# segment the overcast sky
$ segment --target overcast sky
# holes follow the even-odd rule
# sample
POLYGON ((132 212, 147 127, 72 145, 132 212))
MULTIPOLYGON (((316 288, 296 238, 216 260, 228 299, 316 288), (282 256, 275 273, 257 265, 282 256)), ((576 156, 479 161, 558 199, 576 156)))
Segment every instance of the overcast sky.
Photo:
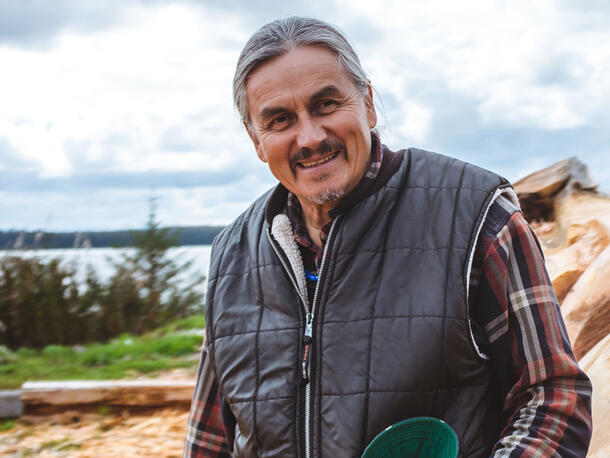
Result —
POLYGON ((610 191, 610 2, 604 1, 384 1, 347 0, 272 2, 257 0, 166 1, 0 0, 0 229, 93 230, 142 227, 146 218, 149 196, 158 195, 159 218, 164 225, 227 224, 276 181, 258 159, 232 105, 231 80, 238 54, 250 35, 268 21, 287 15, 315 16, 335 24, 350 37, 377 91, 377 105, 382 106, 381 139, 393 149, 414 146, 451 155, 490 169, 514 180, 559 160, 577 155, 588 167, 603 191, 610 191))

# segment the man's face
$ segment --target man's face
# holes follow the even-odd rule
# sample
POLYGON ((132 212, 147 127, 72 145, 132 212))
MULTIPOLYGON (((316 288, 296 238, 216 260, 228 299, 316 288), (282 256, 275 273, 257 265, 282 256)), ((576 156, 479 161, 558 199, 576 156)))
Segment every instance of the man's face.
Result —
POLYGON ((265 63, 251 73, 246 83, 247 98, 251 125, 245 125, 260 159, 267 163, 274 176, 304 204, 336 204, 342 196, 350 192, 361 179, 369 163, 371 145, 370 130, 376 125, 376 114, 373 104, 371 87, 365 95, 356 87, 334 53, 324 48, 316 46, 301 46, 265 63))

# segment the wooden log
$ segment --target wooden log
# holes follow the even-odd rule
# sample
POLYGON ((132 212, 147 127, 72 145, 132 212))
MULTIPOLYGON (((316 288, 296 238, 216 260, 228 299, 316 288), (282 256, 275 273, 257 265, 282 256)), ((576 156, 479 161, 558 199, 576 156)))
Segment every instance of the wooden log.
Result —
POLYGON ((589 351, 594 345, 605 337, 610 331, 610 290, 608 286, 608 278, 610 278, 610 245, 603 252, 599 254, 574 285, 563 302, 561 309, 565 322, 567 331, 573 346, 575 355, 579 358, 589 351))
POLYGON ((610 239, 604 227, 596 220, 591 220, 584 224, 574 224, 567 230, 567 240, 565 245, 559 249, 546 252, 546 263, 548 272, 558 299, 561 303, 580 276, 594 260, 610 243, 610 239))
POLYGON ((554 221, 556 217, 556 201, 576 193, 588 192, 595 195, 597 186, 590 177, 587 167, 575 157, 554 164, 546 168, 531 174, 515 183, 514 188, 518 195, 523 213, 528 221, 554 221))
POLYGON ((579 361, 581 367, 591 379, 593 386, 592 411, 593 419, 593 433, 589 451, 587 458, 607 458, 610 454, 610 436, 607 434, 610 429, 610 385, 608 382, 610 379, 610 334, 608 334, 579 361))
POLYGON ((27 382, 22 386, 21 399, 25 412, 31 412, 39 407, 50 406, 60 407, 96 405, 146 407, 186 406, 190 405, 195 383, 194 381, 142 380, 131 380, 129 381, 69 381, 27 382))

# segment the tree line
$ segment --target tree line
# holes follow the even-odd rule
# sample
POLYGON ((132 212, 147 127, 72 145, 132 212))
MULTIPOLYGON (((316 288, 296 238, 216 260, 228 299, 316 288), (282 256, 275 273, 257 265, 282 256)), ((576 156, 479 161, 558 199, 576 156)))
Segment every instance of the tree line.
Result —
POLYGON ((50 344, 72 345, 92 341, 105 341, 126 332, 140 334, 175 319, 203 312, 203 275, 196 275, 187 279, 179 277, 191 266, 191 261, 168 257, 168 249, 179 244, 176 234, 168 228, 160 228, 155 219, 155 208, 152 204, 146 229, 130 233, 130 245, 135 248, 114 264, 114 274, 106 281, 101 281, 90 266, 84 281, 77 279, 75 266, 66 265, 58 259, 48 261, 11 255, 0 258, 0 343, 13 349, 21 347, 41 348, 50 344))
MULTIPOLYGON (((133 245, 133 236, 146 230, 138 230, 97 231, 89 232, 59 232, 25 231, 12 230, 8 231, 0 231, 0 249, 25 248, 52 248, 95 247, 99 248, 108 247, 124 247, 133 245)), ((222 226, 191 226, 189 227, 170 227, 166 228, 168 235, 175 238, 177 246, 206 245, 211 244, 214 238, 223 228, 222 226)))

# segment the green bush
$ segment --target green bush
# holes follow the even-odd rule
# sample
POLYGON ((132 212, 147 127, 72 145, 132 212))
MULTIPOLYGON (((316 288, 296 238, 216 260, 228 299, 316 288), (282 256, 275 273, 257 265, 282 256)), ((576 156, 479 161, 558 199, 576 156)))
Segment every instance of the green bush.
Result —
POLYGON ((4 345, 0 345, 0 364, 1 364, 13 361, 16 359, 17 355, 5 346, 4 345))
POLYGON ((8 431, 9 430, 15 427, 15 421, 11 419, 7 420, 0 420, 0 432, 8 431))
POLYGON ((37 354, 37 351, 33 349, 26 347, 22 347, 18 349, 17 349, 15 353, 20 357, 24 357, 33 356, 37 354))
POLYGON ((59 345, 50 345, 42 349, 41 354, 55 360, 68 359, 73 353, 71 348, 59 345))
POLYGON ((179 356, 193 353, 201 345, 202 339, 200 336, 192 335, 170 335, 160 339, 152 341, 150 348, 155 353, 171 356, 179 356))
POLYGON ((129 339, 123 340, 115 340, 108 344, 96 344, 88 346, 78 355, 77 359, 83 364, 90 366, 96 366, 105 365, 121 359, 138 358, 148 352, 146 346, 143 342, 136 340, 132 343, 128 343, 129 339))
MULTIPOLYGON (((167 229, 160 228, 155 218, 155 206, 152 200, 146 231, 134 235, 134 250, 114 264, 115 272, 107 282, 101 282, 92 268, 88 267, 85 282, 78 282, 75 266, 63 265, 58 258, 44 262, 39 259, 16 256, 7 256, 0 259, 0 344, 12 349, 27 347, 38 349, 45 348, 49 355, 58 358, 66 357, 67 351, 63 347, 94 341, 106 342, 114 337, 127 333, 140 335, 178 318, 185 318, 184 322, 171 325, 181 329, 189 329, 202 323, 202 319, 187 318, 194 314, 203 314, 203 275, 195 276, 186 284, 177 277, 192 264, 188 261, 184 262, 169 258, 167 250, 176 245, 177 239, 171 236, 167 229)), ((83 357, 91 364, 103 364, 106 356, 94 352, 83 357)), ((7 357, 0 352, 0 360, 7 357)))

